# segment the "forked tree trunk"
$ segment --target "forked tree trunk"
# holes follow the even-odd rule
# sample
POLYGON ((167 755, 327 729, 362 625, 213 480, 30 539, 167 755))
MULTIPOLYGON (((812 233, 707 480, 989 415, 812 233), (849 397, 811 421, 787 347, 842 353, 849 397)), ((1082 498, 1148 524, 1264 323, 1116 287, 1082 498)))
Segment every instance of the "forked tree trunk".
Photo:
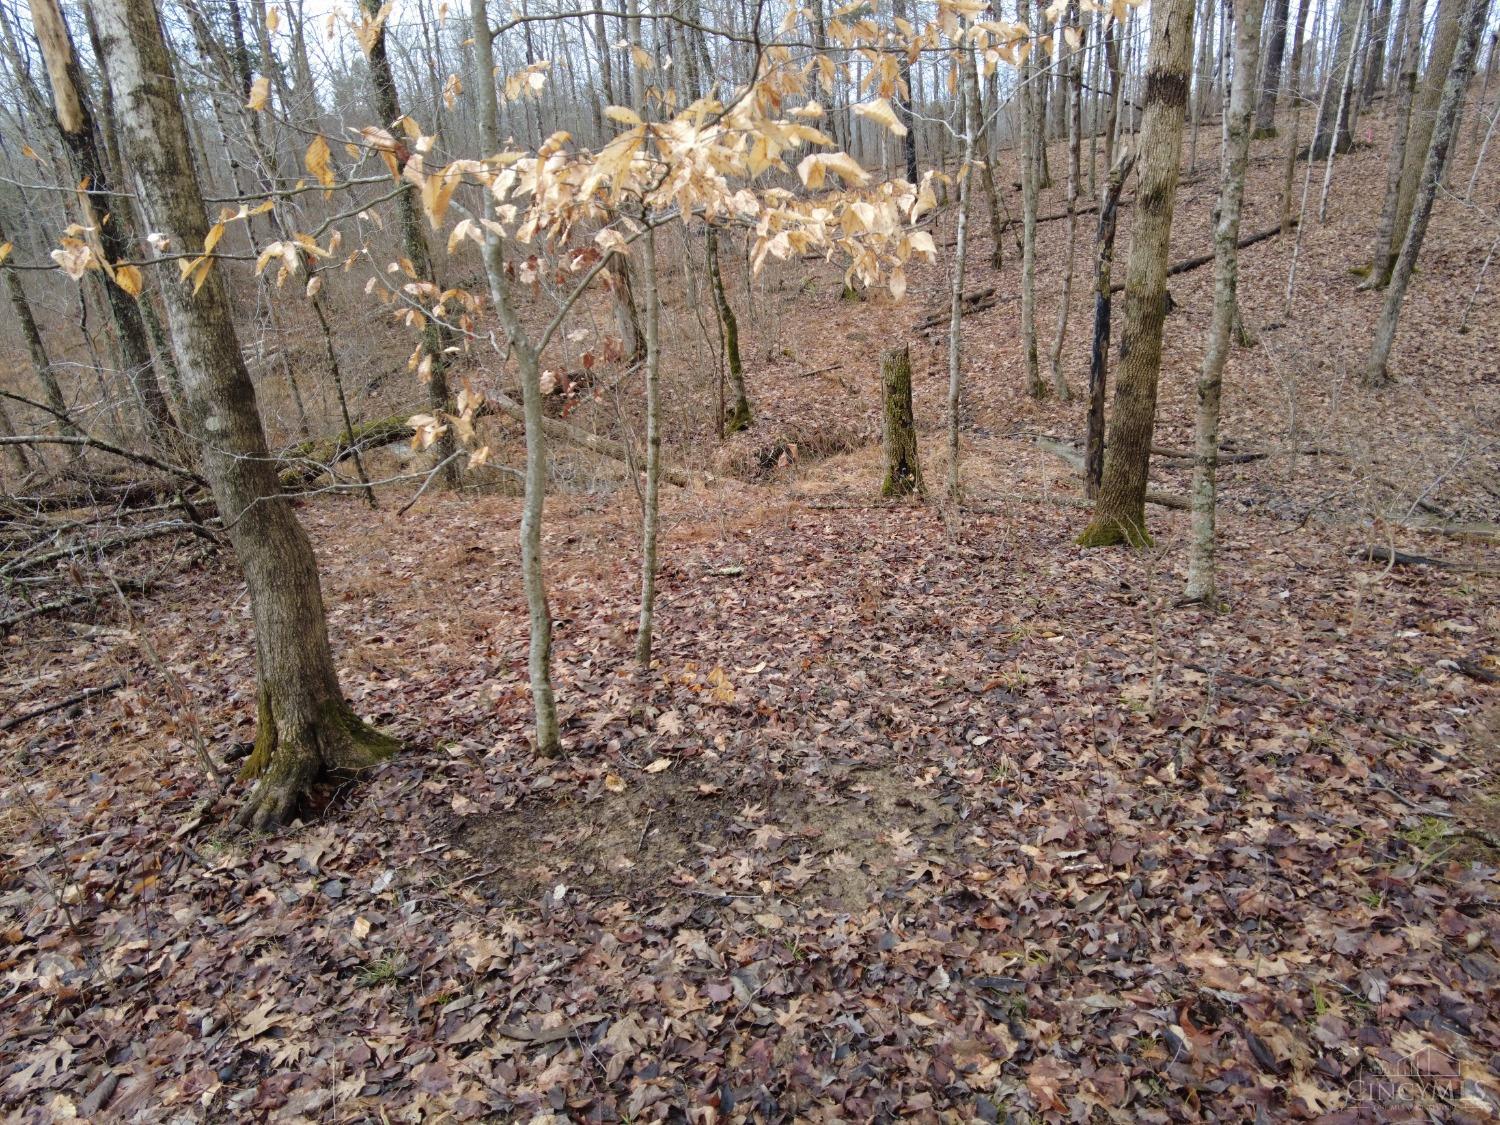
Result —
POLYGON ((1216 494, 1222 379, 1235 318, 1238 271, 1238 240, 1249 145, 1264 0, 1235 0, 1233 8, 1235 49, 1234 66, 1226 124, 1227 136, 1215 225, 1214 303, 1208 343, 1198 384, 1195 460, 1191 495, 1192 527, 1186 597, 1211 604, 1216 596, 1215 538, 1216 494))
POLYGON ((881 490, 884 497, 896 497, 922 493, 924 489, 915 430, 912 397, 912 381, 909 347, 904 344, 886 351, 882 357, 883 421, 883 441, 886 463, 886 471, 881 490))
MULTIPOLYGON (((376 110, 384 127, 393 128, 402 114, 398 90, 388 56, 381 0, 361 0, 365 13, 378 24, 369 39, 367 53, 376 110)), ((434 418, 452 410, 446 373, 446 350, 453 334, 431 315, 431 307, 438 303, 435 298, 422 301, 422 341, 429 405, 434 418)), ((414 280, 436 287, 436 276, 430 248, 425 233, 416 185, 408 184, 396 197, 404 251, 415 275, 414 280)), ((460 476, 458 459, 452 457, 455 447, 452 428, 444 428, 434 445, 435 455, 445 467, 440 471, 440 479, 446 487, 457 487, 460 476)))
POLYGON ((1402 303, 1421 251, 1439 185, 1459 124, 1459 111, 1464 92, 1472 73, 1488 0, 1469 0, 1459 17, 1461 32, 1443 90, 1409 226, 1393 271, 1380 320, 1377 325, 1372 353, 1365 377, 1366 386, 1377 387, 1391 383, 1388 366, 1402 303))
MULTIPOLYGON (((517 362, 522 392, 526 455, 525 492, 520 529, 521 569, 529 616, 529 680, 535 719, 535 750, 541 757, 554 757, 560 752, 560 733, 551 673, 552 625, 542 570, 541 531, 546 483, 546 442, 538 354, 529 341, 507 289, 500 237, 486 225, 483 255, 491 296, 517 362)), ((494 74, 493 35, 487 19, 486 0, 470 0, 476 63, 480 76, 494 74)), ((497 99, 493 81, 480 81, 481 140, 487 151, 498 152, 501 147, 497 99)), ((485 191, 485 218, 493 220, 493 196, 485 191)))
MULTIPOLYGON (((53 91, 53 106, 57 126, 70 156, 74 174, 82 187, 78 195, 89 213, 82 218, 83 224, 97 228, 99 246, 111 265, 131 259, 131 239, 124 228, 108 168, 101 151, 100 140, 71 38, 57 0, 35 0, 31 8, 37 36, 53 91)), ((175 449, 177 425, 153 364, 146 329, 136 298, 111 280, 103 285, 117 332, 121 358, 144 415, 147 432, 158 449, 175 449)))
POLYGON ((1402 37, 1397 47, 1399 67, 1395 90, 1396 101, 1387 171, 1385 198, 1372 250, 1368 275, 1362 288, 1377 288, 1387 283, 1394 256, 1393 252, 1402 181, 1410 135, 1411 116, 1420 61, 1425 0, 1402 0, 1400 28, 1402 37))
MULTIPOLYGON (((234 328, 224 277, 215 267, 195 295, 190 285, 172 278, 164 290, 184 393, 188 427, 201 446, 203 466, 246 579, 256 629, 259 732, 243 775, 258 779, 239 817, 251 829, 270 829, 292 816, 311 785, 326 773, 363 770, 396 751, 397 743, 358 720, 342 696, 330 649, 317 566, 310 542, 281 493, 234 328)), ((141 202, 151 226, 185 249, 202 247, 209 229, 169 57, 152 0, 108 0, 99 7, 101 30, 113 64, 124 146, 136 174, 141 202)))
POLYGON ((739 348, 738 323, 724 289, 719 260, 717 230, 710 224, 707 234, 707 259, 711 286, 732 389, 735 397, 734 406, 723 420, 723 430, 727 435, 751 427, 753 417, 746 390, 741 353, 739 348))
POLYGON ((1161 358, 1163 325, 1167 310, 1166 277, 1171 227, 1179 178, 1189 69, 1192 55, 1193 0, 1156 0, 1152 7, 1147 86, 1140 144, 1137 210, 1127 269, 1120 369, 1102 483, 1092 521, 1078 539, 1081 545, 1150 544, 1143 516, 1161 358))
POLYGON ((1125 150, 1112 168, 1099 211, 1093 334, 1090 365, 1084 463, 1087 496, 1092 499, 1097 497, 1102 483, 1104 455, 1105 402, 1111 329, 1112 295, 1111 277, 1119 203, 1125 182, 1134 164, 1134 155, 1125 150))

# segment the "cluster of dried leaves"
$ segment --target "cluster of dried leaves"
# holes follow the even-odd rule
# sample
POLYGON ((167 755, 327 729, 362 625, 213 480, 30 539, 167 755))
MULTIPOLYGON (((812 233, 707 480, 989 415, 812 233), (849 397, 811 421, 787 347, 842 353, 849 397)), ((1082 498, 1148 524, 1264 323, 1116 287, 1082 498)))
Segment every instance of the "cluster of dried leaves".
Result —
MULTIPOLYGON (((71 1113, 148 1120, 173 1112, 330 1121, 425 1113, 615 1120, 686 1110, 692 1119, 1052 1116, 1127 1120, 1351 1112, 1372 1082, 1416 1060, 1439 1092, 1478 1118, 1499 1105, 1494 857, 1456 833, 1455 806, 1484 778, 1473 759, 1479 690, 1445 666, 1485 613, 1479 593, 1446 576, 1354 581, 1337 546, 1231 540, 1229 558, 1255 571, 1235 588, 1232 618, 1170 608, 1175 559, 1076 553, 1064 513, 975 519, 953 538, 921 510, 723 517, 683 502, 678 551, 664 570, 661 668, 642 682, 614 634, 631 610, 630 565, 600 554, 629 512, 573 510, 557 521, 559 668, 571 758, 539 764, 524 747, 523 644, 504 502, 448 502, 416 528, 383 515, 349 528, 341 508, 313 511, 358 706, 413 739, 412 749, 361 787, 332 795, 325 821, 264 841, 228 836, 186 749, 160 739, 161 716, 128 636, 53 643, 33 657, 55 682, 86 651, 138 672, 120 707, 38 722, 9 758, 18 775, 5 885, 5 1102, 35 1119, 71 1113), (457 579, 471 590, 464 607, 418 606, 457 579), (57 767, 90 750, 106 758, 97 772, 57 767)), ((220 747, 249 737, 248 623, 210 572, 188 580, 160 609, 151 632, 193 684, 220 747)))

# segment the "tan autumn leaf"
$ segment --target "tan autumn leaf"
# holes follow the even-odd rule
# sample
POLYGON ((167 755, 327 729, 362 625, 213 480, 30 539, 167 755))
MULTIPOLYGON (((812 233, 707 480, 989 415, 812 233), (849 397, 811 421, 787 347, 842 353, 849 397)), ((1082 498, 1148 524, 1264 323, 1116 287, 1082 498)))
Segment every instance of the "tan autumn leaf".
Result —
POLYGON ((331 189, 336 181, 331 165, 331 153, 328 143, 324 137, 319 135, 309 144, 304 157, 304 164, 325 189, 325 197, 331 195, 331 189))
MULTIPOLYGON (((113 272, 113 279, 118 286, 132 297, 139 297, 143 288, 143 277, 141 271, 133 265, 120 263, 116 263, 113 272)), ((0 254, 0 260, 3 260, 3 254, 0 254)))
POLYGON ((618 774, 612 773, 608 773, 604 780, 604 785, 607 790, 616 794, 624 792, 627 787, 625 781, 618 774))
POLYGON ((266 108, 269 98, 269 80, 267 76, 261 75, 254 78, 246 108, 256 112, 261 112, 266 108))
POLYGON ((898 137, 904 137, 908 131, 906 126, 901 123, 888 100, 884 98, 877 98, 869 102, 854 105, 853 110, 856 114, 885 127, 898 137))
POLYGON ((13 252, 14 246, 12 242, 7 241, 0 245, 0 263, 3 263, 13 252))
POLYGON ((671 767, 672 763, 671 759, 663 757, 659 757, 645 767, 645 772, 655 774, 663 772, 671 767))

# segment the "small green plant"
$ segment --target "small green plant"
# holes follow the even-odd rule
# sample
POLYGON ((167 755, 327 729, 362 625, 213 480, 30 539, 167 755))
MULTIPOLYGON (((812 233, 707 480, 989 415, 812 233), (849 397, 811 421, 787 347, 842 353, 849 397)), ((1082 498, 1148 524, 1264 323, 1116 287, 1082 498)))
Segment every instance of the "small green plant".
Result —
POLYGON ((369 961, 359 975, 357 981, 361 987, 372 988, 395 981, 404 967, 405 959, 399 954, 389 954, 369 961))

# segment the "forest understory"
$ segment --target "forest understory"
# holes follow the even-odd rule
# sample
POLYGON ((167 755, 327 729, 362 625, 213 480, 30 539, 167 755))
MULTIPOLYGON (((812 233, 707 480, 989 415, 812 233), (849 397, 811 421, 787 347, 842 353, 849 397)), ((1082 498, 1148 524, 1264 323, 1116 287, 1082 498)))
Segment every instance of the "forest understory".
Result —
MULTIPOLYGON (((1082 444, 1084 405, 1027 398, 1016 340, 1017 252, 994 272, 981 228, 963 289, 996 288, 997 303, 965 318, 962 504, 880 501, 879 350, 910 339, 924 472, 940 481, 946 334, 911 327, 946 302, 944 265, 913 267, 907 300, 842 298, 842 269, 809 262, 759 283, 744 346, 755 425, 718 443, 702 365, 668 366, 668 461, 694 473, 690 488, 665 490, 656 655, 649 674, 633 661, 639 501, 627 478, 577 450, 557 450, 544 539, 564 755, 548 762, 530 752, 526 614, 515 547, 521 500, 499 490, 454 494, 397 485, 372 512, 351 492, 298 501, 317 552, 346 697, 405 749, 359 783, 326 788, 302 822, 275 836, 233 830, 233 799, 204 776, 200 751, 230 776, 255 739, 254 644, 244 584, 230 554, 193 539, 143 544, 116 557, 150 586, 76 615, 34 619, 4 638, 0 712, 26 719, 6 725, 0 916, 0 1104, 18 1120, 714 1120, 1149 1120, 1380 1119, 1381 1085, 1416 1075, 1456 1121, 1500 1114, 1499 602, 1500 297, 1491 279, 1466 311, 1500 199, 1495 162, 1483 169, 1473 206, 1441 199, 1394 352, 1395 387, 1372 393, 1357 378, 1382 298, 1356 289, 1386 152, 1374 109, 1336 171, 1327 218, 1242 252, 1240 302, 1255 344, 1231 352, 1223 408, 1219 562, 1222 608, 1181 604, 1188 514, 1151 508, 1152 550, 1082 551, 1084 486, 1055 448, 1082 444), (1298 280, 1290 313, 1284 291, 1294 245, 1298 280)), ((1214 287, 1207 267, 1172 277, 1151 485, 1186 495, 1196 376, 1214 287)), ((1178 199, 1172 260, 1208 252, 1217 179, 1216 125, 1178 199)), ((1243 229, 1274 226, 1280 143, 1253 148, 1243 229)), ((1037 307, 1050 319, 1062 270, 1064 223, 1042 226, 1037 307)), ((1077 308, 1063 363, 1076 396, 1087 378, 1088 316, 1077 308)), ((394 379, 359 406, 365 418, 408 412, 422 400, 394 379)), ((487 418, 498 461, 516 464, 517 427, 487 418)), ((952 205, 929 228, 951 239, 952 205)))

